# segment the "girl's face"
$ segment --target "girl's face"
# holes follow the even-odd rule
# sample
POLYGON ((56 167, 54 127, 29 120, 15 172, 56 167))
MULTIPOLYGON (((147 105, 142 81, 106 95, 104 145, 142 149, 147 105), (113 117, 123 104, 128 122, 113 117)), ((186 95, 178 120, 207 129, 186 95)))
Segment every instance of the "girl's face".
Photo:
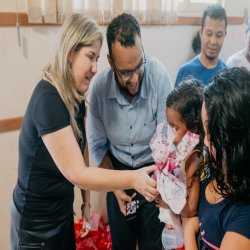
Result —
POLYGON ((177 133, 175 138, 173 142, 176 147, 178 144, 182 139, 187 132, 188 130, 184 122, 183 122, 179 112, 177 112, 172 108, 168 108, 167 106, 166 110, 166 114, 168 123, 169 123, 170 127, 175 128, 177 133))
POLYGON ((92 78, 93 78, 97 71, 97 63, 100 53, 101 46, 101 42, 100 41, 96 41, 93 45, 89 46, 82 47, 79 51, 75 52, 72 52, 69 57, 69 61, 71 62, 71 66, 73 70, 75 89, 81 93, 85 93, 87 92, 92 78))
MULTIPOLYGON (((202 108, 202 121, 205 134, 204 143, 205 145, 209 150, 210 151, 210 138, 209 131, 207 129, 208 120, 207 113, 205 106, 205 103, 203 103, 202 108)), ((213 145, 212 147, 212 151, 213 152, 209 152, 213 155, 214 159, 216 159, 216 150, 213 145)))

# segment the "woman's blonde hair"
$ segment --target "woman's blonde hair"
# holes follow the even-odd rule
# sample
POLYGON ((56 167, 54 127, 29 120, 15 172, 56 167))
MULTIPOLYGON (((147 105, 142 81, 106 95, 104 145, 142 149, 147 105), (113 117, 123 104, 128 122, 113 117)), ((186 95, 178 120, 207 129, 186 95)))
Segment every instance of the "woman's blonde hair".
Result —
POLYGON ((75 120, 76 112, 78 112, 78 104, 85 100, 85 95, 81 93, 77 92, 74 83, 74 78, 73 73, 70 62, 68 60, 70 53, 79 51, 82 47, 87 46, 93 45, 96 41, 100 41, 102 45, 103 36, 96 22, 89 17, 85 15, 81 14, 72 14, 64 23, 61 30, 55 49, 54 53, 50 61, 43 70, 43 78, 48 81, 56 88, 65 104, 70 116, 70 121, 72 128, 77 140, 83 136, 75 120))

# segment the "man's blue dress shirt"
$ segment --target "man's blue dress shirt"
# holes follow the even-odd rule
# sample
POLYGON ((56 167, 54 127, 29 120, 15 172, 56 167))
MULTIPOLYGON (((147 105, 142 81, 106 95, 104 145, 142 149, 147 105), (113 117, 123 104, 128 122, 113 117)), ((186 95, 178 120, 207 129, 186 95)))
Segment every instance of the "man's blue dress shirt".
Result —
POLYGON ((140 93, 134 97, 131 103, 127 100, 121 92, 115 80, 114 73, 109 67, 105 69, 97 76, 90 93, 87 118, 87 131, 89 150, 91 155, 97 166, 101 164, 103 158, 108 150, 122 163, 132 167, 136 168, 145 164, 153 161, 151 154, 152 154, 149 143, 156 130, 156 126, 166 120, 166 98, 173 88, 168 72, 161 62, 151 56, 146 57, 147 62, 146 64, 140 93))

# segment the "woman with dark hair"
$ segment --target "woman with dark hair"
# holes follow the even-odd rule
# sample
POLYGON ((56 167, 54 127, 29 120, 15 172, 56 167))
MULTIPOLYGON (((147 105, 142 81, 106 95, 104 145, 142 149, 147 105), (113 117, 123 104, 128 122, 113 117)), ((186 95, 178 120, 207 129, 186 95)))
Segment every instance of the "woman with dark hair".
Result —
MULTIPOLYGON (((243 68, 232 68, 220 71, 213 79, 205 90, 203 107, 202 108, 202 118, 205 135, 204 144, 208 147, 210 162, 210 166, 211 176, 201 183, 201 187, 198 210, 198 215, 201 234, 207 249, 233 250, 238 249, 250 249, 250 232, 249 228, 250 222, 250 153, 250 72, 243 68)), ((189 227, 194 227, 192 219, 188 221, 189 227)), ((197 249, 194 245, 192 249, 197 249)))

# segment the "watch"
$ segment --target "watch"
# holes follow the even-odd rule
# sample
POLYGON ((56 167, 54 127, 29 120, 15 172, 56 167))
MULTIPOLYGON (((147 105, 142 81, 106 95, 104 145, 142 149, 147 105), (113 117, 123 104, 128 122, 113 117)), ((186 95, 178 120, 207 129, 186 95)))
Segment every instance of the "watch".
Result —
POLYGON ((83 210, 84 205, 88 205, 91 209, 91 204, 87 202, 83 202, 81 206, 81 210, 83 210))

